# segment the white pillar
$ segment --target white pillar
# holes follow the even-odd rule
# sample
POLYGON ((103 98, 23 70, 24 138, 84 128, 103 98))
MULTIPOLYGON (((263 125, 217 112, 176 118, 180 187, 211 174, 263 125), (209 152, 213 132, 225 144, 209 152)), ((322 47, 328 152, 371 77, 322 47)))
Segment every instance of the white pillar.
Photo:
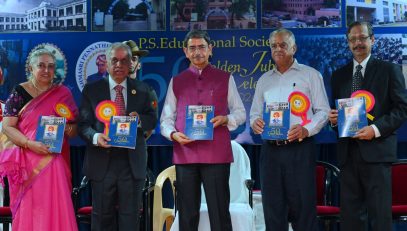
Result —
POLYGON ((113 15, 105 15, 105 19, 104 22, 105 26, 105 30, 103 31, 113 31, 113 15))
POLYGON ((148 15, 148 22, 149 28, 152 32, 153 31, 157 30, 157 14, 155 13, 151 13, 149 14, 148 15))

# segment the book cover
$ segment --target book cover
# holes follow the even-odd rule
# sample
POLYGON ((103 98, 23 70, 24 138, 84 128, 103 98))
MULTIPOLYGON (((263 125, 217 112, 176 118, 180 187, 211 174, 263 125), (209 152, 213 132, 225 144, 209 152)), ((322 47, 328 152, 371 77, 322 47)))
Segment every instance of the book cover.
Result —
POLYGON ((365 101, 364 97, 357 97, 351 98, 339 99, 335 101, 336 107, 338 111, 338 122, 337 120, 339 137, 351 137, 355 135, 358 130, 368 125, 367 121, 365 101))
POLYGON ((263 119, 265 123, 264 130, 261 135, 262 139, 269 140, 283 140, 287 139, 287 135, 290 128, 290 106, 289 102, 272 102, 269 104, 264 103, 263 114, 263 119))
POLYGON ((185 135, 194 140, 213 140, 213 125, 210 121, 214 116, 214 106, 210 105, 187 105, 186 108, 185 134, 185 135))
POLYGON ((50 151, 54 153, 60 153, 61 151, 64 137, 64 133, 66 122, 66 118, 62 117, 48 116, 41 116, 38 123, 35 140, 43 143, 48 146, 50 151))
POLYGON ((135 149, 136 145, 137 131, 138 120, 139 120, 137 116, 111 116, 109 126, 109 131, 108 135, 111 140, 107 143, 115 147, 127 148, 131 149, 135 149))

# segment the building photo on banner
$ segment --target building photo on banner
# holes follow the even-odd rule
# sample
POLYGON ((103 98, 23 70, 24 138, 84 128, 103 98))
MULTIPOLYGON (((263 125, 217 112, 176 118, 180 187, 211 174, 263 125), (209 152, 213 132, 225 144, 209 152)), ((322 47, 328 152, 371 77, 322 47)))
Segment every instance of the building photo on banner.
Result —
POLYGON ((97 31, 105 32, 114 31, 150 31, 165 30, 165 22, 166 10, 165 1, 153 0, 155 1, 139 0, 120 1, 102 0, 91 0, 92 10, 92 31, 96 32, 97 31))
POLYGON ((35 0, 24 0, 22 1, 5 1, 1 3, 0 20, 0 31, 7 31, 12 33, 27 32, 49 32, 68 31, 72 32, 79 31, 83 32, 87 30, 87 0, 76 0, 72 1, 60 0, 47 1, 35 0))
MULTIPOLYGON (((259 175, 260 148, 264 141, 259 134, 254 133, 249 120, 257 83, 262 75, 276 67, 271 55, 270 32, 280 28, 290 29, 295 36, 297 49, 294 56, 298 63, 309 66, 321 73, 324 86, 329 99, 336 92, 331 87, 331 77, 336 70, 352 61, 353 55, 349 48, 350 43, 346 35, 349 24, 356 21, 366 21, 372 24, 374 33, 374 42, 372 46, 372 57, 402 66, 403 76, 407 77, 407 0, 252 0, 43 0, 0 0, 0 100, 4 103, 18 84, 26 82, 30 75, 30 64, 27 59, 34 51, 44 48, 55 56, 55 83, 60 83, 69 89, 77 106, 81 105, 82 95, 87 85, 109 77, 109 58, 106 52, 113 43, 118 42, 133 46, 131 50, 138 54, 137 65, 133 66, 131 77, 146 83, 155 96, 151 103, 159 118, 162 112, 169 85, 173 78, 191 66, 183 49, 185 35, 192 30, 204 30, 208 32, 212 49, 209 61, 215 68, 231 73, 246 112, 246 121, 230 134, 237 143, 241 144, 249 156, 254 189, 261 190, 259 175)), ((158 121, 151 134, 146 132, 148 151, 148 166, 155 178, 160 172, 172 165, 173 143, 162 135, 158 121)), ((317 147, 317 159, 338 165, 335 148, 338 141, 336 129, 327 124, 314 137, 317 147)), ((71 153, 72 187, 79 186, 83 177, 82 168, 86 142, 77 136, 70 139, 71 153)), ((398 158, 407 160, 407 124, 405 123, 397 130, 398 158)), ((255 206, 260 212, 256 213, 255 222, 261 222, 261 195, 258 191, 255 195, 255 206)), ((164 204, 170 208, 174 206, 170 188, 164 191, 164 204)), ((394 223, 393 231, 407 231, 407 222, 394 223)), ((142 230, 152 230, 152 219, 142 224, 142 230)), ((88 188, 86 199, 80 198, 80 205, 89 203, 91 196, 88 188)), ((338 225, 321 225, 321 230, 328 226, 338 231, 338 225)), ((88 225, 81 225, 79 230, 90 230, 88 225)), ((128 94, 137 95, 143 92, 133 90, 128 94)), ((339 204, 337 191, 334 203, 339 204)), ((265 230, 260 223, 258 230, 265 230)), ((280 100, 287 102, 289 98, 280 100)), ((407 85, 406 77, 403 82, 407 85)))
POLYGON ((257 2, 254 0, 228 1, 194 1, 174 0, 170 0, 170 16, 171 30, 188 31, 192 29, 210 30, 215 29, 221 30, 238 29, 255 29, 257 22, 256 18, 257 10, 257 2))

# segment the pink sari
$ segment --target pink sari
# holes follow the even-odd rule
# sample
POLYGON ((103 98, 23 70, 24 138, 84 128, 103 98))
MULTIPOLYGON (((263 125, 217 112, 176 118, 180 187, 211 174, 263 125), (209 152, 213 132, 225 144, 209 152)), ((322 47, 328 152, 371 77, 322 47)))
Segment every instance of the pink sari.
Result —
MULTIPOLYGON (((12 226, 14 231, 19 230, 25 231, 38 230, 46 231, 49 230, 77 230, 77 226, 71 198, 71 173, 68 165, 69 157, 69 146, 68 139, 66 135, 61 154, 41 155, 35 153, 28 149, 23 148, 10 143, 6 144, 0 158, 0 177, 8 176, 10 192, 10 205, 13 215, 13 222, 12 226)), ((40 115, 56 115, 54 109, 55 103, 65 103, 76 116, 78 112, 71 93, 67 87, 61 85, 53 87, 46 92, 28 102, 20 112, 17 128, 27 137, 31 140, 35 139, 36 128, 40 115)))

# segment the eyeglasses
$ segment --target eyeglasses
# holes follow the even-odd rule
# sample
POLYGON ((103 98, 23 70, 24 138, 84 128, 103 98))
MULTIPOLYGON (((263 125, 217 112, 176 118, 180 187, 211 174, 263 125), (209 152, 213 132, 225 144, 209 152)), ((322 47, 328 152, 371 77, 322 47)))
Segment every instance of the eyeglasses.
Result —
POLYGON ((55 70, 55 65, 54 63, 50 63, 47 65, 44 63, 40 63, 36 65, 38 69, 43 70, 41 71, 46 70, 55 70))
POLYGON ((284 50, 286 50, 290 47, 289 46, 287 43, 283 42, 284 43, 274 43, 270 45, 271 49, 273 50, 277 50, 278 47, 284 50))
POLYGON ((129 65, 130 61, 126 58, 124 59, 120 59, 120 60, 116 58, 112 58, 110 62, 112 65, 117 65, 119 62, 123 65, 129 65))
POLYGON ((191 46, 187 47, 187 50, 192 53, 196 52, 198 50, 200 52, 204 52, 206 51, 208 47, 205 45, 201 45, 197 46, 191 46))
POLYGON ((356 43, 358 41, 362 43, 366 42, 370 37, 371 39, 371 36, 362 36, 357 38, 355 37, 348 38, 348 41, 351 43, 356 43))

